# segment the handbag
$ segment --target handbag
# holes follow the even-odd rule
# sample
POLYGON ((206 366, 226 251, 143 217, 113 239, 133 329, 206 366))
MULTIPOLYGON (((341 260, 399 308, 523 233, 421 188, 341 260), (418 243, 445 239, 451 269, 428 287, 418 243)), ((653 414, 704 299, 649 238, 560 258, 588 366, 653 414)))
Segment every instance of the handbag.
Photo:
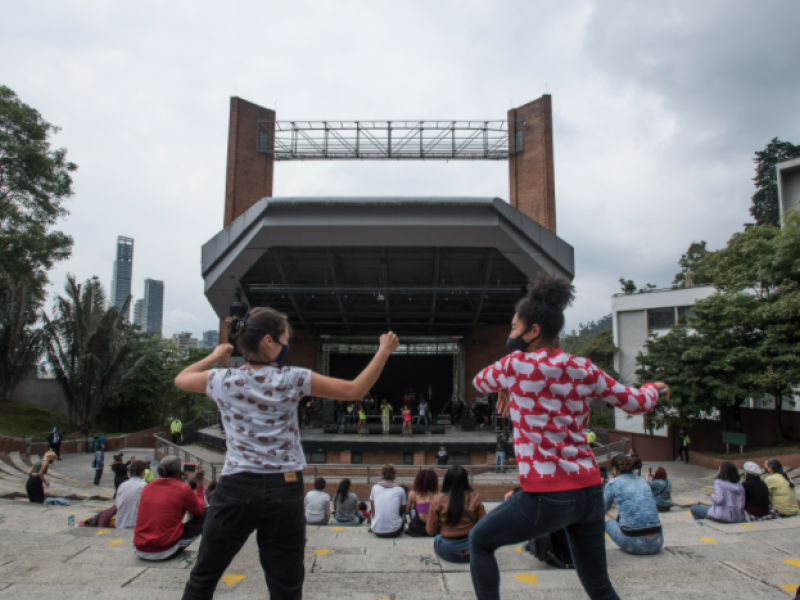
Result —
POLYGON ((97 469, 97 463, 96 459, 93 459, 91 463, 92 470, 93 469, 97 469))

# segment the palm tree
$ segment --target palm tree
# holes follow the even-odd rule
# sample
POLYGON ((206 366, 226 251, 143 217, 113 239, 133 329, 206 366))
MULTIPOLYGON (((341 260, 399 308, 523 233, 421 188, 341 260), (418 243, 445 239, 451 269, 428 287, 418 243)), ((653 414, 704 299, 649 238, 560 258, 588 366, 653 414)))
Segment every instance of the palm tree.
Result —
POLYGON ((24 376, 32 371, 42 352, 43 338, 41 329, 35 329, 37 300, 30 295, 30 286, 26 280, 21 280, 15 284, 7 286, 0 291, 0 396, 4 401, 8 401, 12 393, 24 376))
POLYGON ((105 292, 96 276, 82 284, 77 284, 74 276, 68 276, 65 288, 66 295, 57 297, 54 307, 54 320, 49 319, 43 312, 47 340, 46 350, 57 380, 77 421, 79 432, 87 433, 94 417, 120 390, 123 384, 143 365, 147 357, 142 357, 129 366, 125 364, 135 347, 135 328, 125 320, 130 297, 120 309, 106 306, 105 292))

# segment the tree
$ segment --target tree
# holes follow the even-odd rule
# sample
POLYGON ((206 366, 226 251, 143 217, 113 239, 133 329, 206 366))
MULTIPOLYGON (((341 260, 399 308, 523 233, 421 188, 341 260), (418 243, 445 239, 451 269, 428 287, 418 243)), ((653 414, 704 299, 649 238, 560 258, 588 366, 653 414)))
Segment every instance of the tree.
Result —
POLYGON ((131 363, 126 363, 134 348, 135 327, 124 320, 130 296, 122 308, 106 307, 105 295, 102 286, 97 278, 90 279, 83 284, 77 284, 73 276, 68 276, 65 288, 66 295, 57 297, 54 308, 54 320, 42 313, 47 339, 46 350, 57 380, 64 393, 71 410, 77 416, 79 432, 87 433, 93 419, 103 407, 119 393, 123 385, 147 360, 146 355, 131 363))
POLYGON ((46 273, 55 262, 67 258, 71 252, 72 238, 59 231, 49 230, 59 218, 68 214, 62 203, 73 194, 71 173, 77 169, 76 164, 66 161, 66 149, 51 149, 49 138, 60 129, 45 121, 35 109, 21 102, 14 92, 5 86, 0 86, 0 276, 14 282, 26 277, 30 280, 30 293, 42 300, 47 279, 46 273))
POLYGON ((631 280, 625 280, 622 276, 619 280, 621 287, 621 291, 626 294, 631 294, 637 292, 637 287, 635 283, 631 280))
POLYGON ((41 329, 35 329, 37 318, 36 311, 37 301, 31 297, 28 278, 23 278, 14 285, 0 290, 0 395, 4 401, 8 401, 12 393, 25 375, 32 372, 43 348, 41 329))
POLYGON ((777 178, 776 167, 777 163, 800 156, 800 146, 796 146, 789 142, 781 141, 777 137, 772 139, 762 151, 757 151, 755 160, 756 166, 756 174, 753 179, 757 190, 752 197, 751 215, 755 218, 757 225, 770 225, 778 227, 780 219, 780 211, 778 201, 777 178))
POLYGON ((673 282, 673 288, 685 288, 691 285, 708 284, 712 283, 711 277, 708 273, 708 267, 713 260, 713 253, 708 252, 705 241, 691 243, 686 253, 682 255, 678 263, 681 267, 681 271, 675 275, 673 282))

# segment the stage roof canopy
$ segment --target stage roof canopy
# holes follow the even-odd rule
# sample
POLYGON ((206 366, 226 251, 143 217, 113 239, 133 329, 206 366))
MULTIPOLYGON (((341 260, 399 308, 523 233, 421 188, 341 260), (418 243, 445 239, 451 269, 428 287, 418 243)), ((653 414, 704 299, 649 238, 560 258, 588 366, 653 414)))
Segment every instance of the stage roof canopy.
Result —
POLYGON ((419 336, 455 336, 468 334, 477 324, 510 324, 515 302, 522 296, 527 281, 541 270, 572 279, 574 272, 574 249, 554 234, 498 198, 264 198, 203 246, 202 267, 206 295, 219 317, 226 317, 238 289, 249 307, 267 305, 287 313, 294 327, 316 334, 341 335, 370 335, 391 329, 400 334, 419 336))

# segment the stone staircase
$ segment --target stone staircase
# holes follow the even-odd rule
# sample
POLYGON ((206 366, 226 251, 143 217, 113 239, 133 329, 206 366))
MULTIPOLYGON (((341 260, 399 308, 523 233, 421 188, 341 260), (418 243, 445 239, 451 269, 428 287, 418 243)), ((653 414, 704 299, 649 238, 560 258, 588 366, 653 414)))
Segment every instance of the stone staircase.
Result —
MULTIPOLYGON (((51 467, 45 477, 50 484, 45 490, 45 497, 59 497, 74 500, 87 500, 112 501, 114 492, 113 487, 96 487, 90 482, 79 481, 60 472, 57 467, 51 467)), ((27 493, 25 488, 28 478, 28 472, 39 457, 26 457, 17 452, 6 452, 4 456, 0 456, 0 497, 7 498, 27 498, 27 493)))

